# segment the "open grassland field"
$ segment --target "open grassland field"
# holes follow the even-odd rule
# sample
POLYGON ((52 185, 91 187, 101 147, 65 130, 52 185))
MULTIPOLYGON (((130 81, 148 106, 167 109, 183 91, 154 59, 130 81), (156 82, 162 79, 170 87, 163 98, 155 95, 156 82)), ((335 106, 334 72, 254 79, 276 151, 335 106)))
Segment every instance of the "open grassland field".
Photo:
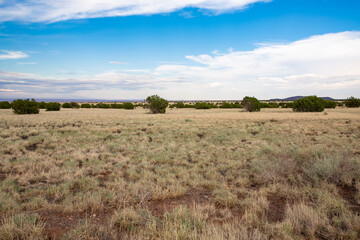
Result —
POLYGON ((360 109, 337 108, 321 113, 295 113, 290 109, 268 109, 253 113, 247 113, 237 109, 213 109, 209 110, 179 109, 167 110, 166 114, 151 115, 145 110, 63 109, 59 112, 46 112, 42 110, 38 115, 15 115, 9 110, 0 110, 0 239, 229 239, 360 239, 360 109))

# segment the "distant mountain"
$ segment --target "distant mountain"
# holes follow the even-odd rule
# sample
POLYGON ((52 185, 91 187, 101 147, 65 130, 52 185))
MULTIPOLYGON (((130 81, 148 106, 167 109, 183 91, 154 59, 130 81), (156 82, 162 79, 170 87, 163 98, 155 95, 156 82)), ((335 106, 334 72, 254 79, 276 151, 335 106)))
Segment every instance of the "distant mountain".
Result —
MULTIPOLYGON (((294 101, 305 97, 307 96, 294 96, 290 97, 282 99, 278 98, 274 99, 270 99, 269 101, 294 101)), ((319 97, 325 100, 336 100, 330 97, 319 97)))

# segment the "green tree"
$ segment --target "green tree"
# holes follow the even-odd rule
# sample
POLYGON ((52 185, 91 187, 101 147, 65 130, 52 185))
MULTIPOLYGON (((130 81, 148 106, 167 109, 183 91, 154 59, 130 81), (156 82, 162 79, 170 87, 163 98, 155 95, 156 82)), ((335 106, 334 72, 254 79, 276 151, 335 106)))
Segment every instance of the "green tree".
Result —
POLYGON ((69 102, 71 103, 66 103, 62 104, 62 108, 80 108, 79 104, 75 102, 69 102))
POLYGON ((42 101, 38 103, 39 109, 46 109, 46 107, 47 103, 43 101, 42 101))
POLYGON ((83 103, 85 104, 81 104, 81 108, 92 108, 92 105, 88 103, 83 103))
POLYGON ((337 104, 337 102, 335 101, 328 100, 324 100, 325 105, 323 106, 326 108, 336 108, 337 104))
POLYGON ((48 111, 60 111, 61 104, 56 102, 50 102, 45 104, 47 105, 45 107, 47 112, 48 111))
POLYGON ((355 108, 360 107, 360 99, 352 97, 349 98, 344 101, 345 106, 349 108, 355 108))
POLYGON ((154 114, 161 113, 165 113, 168 105, 168 101, 162 98, 157 95, 153 95, 148 97, 147 97, 146 101, 149 105, 149 107, 150 111, 154 114))
POLYGON ((246 111, 251 112, 260 111, 261 109, 261 103, 255 97, 251 97, 245 96, 247 97, 244 97, 241 103, 241 104, 244 108, 246 111))
POLYGON ((26 99, 25 100, 21 99, 17 99, 12 102, 12 108, 14 113, 17 114, 38 114, 39 112, 39 107, 37 102, 33 99, 32 100, 26 99))
POLYGON ((130 102, 126 102, 122 104, 124 109, 129 110, 131 110, 135 108, 134 104, 130 102))
POLYGON ((10 103, 7 101, 4 101, 0 102, 0 109, 10 109, 11 107, 11 103, 10 103))
POLYGON ((308 96, 294 101, 293 106, 293 111, 298 112, 320 112, 324 111, 325 107, 325 101, 321 98, 316 97, 318 96, 308 96))

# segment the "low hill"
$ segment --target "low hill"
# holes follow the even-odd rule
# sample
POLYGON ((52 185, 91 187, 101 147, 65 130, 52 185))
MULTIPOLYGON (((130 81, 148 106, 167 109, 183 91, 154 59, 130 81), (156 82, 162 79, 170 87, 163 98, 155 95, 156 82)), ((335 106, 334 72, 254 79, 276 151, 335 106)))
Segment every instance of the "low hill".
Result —
MULTIPOLYGON (((270 99, 270 101, 294 101, 305 97, 307 96, 291 96, 293 97, 283 98, 285 99, 276 98, 274 99, 270 99)), ((336 100, 330 97, 319 97, 325 100, 336 100)))

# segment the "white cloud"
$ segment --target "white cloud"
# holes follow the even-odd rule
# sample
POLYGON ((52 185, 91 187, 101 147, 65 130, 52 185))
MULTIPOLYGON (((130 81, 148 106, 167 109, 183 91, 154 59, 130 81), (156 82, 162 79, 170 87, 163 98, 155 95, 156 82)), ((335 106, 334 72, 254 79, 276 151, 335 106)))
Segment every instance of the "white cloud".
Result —
POLYGON ((19 62, 16 64, 23 65, 34 65, 38 63, 34 62, 19 62))
POLYGON ((222 86, 224 84, 220 82, 213 82, 211 83, 206 85, 206 87, 211 88, 217 88, 222 86))
POLYGON ((27 58, 28 56, 27 54, 21 51, 14 51, 0 50, 0 60, 13 59, 27 58))
POLYGON ((176 76, 189 77, 205 84, 209 82, 218 83, 222 83, 222 86, 233 87, 256 93, 261 89, 266 88, 273 91, 284 89, 301 89, 307 91, 320 92, 327 89, 333 89, 360 88, 360 32, 343 32, 339 33, 320 35, 286 44, 267 44, 250 51, 235 51, 225 54, 220 54, 216 52, 211 55, 205 54, 194 56, 186 56, 187 59, 192 60, 201 66, 169 65, 162 65, 157 68, 157 72, 167 74, 171 73, 176 76))
POLYGON ((116 64, 120 65, 127 64, 126 62, 115 61, 111 61, 108 63, 112 64, 116 64))
POLYGON ((0 89, 0 92, 14 92, 17 90, 7 89, 0 89))
POLYGON ((263 99, 296 95, 317 95, 341 98, 352 96, 360 97, 360 31, 353 31, 320 35, 286 44, 267 44, 259 46, 251 51, 237 51, 233 50, 224 54, 216 53, 193 56, 185 56, 188 61, 187 65, 181 64, 162 64, 154 69, 129 69, 101 73, 94 76, 86 77, 61 78, 45 77, 18 73, 0 72, 0 89, 10 89, 12 85, 25 92, 31 92, 39 94, 81 93, 101 98, 108 97, 116 98, 118 92, 120 98, 141 98, 155 92, 160 94, 170 99, 239 99, 246 95, 254 96, 263 99))
POLYGON ((250 4, 258 2, 268 2, 272 0, 167 0, 138 0, 134 1, 126 0, 61 0, 57 1, 37 0, 13 0, 6 4, 0 4, 0 21, 10 21, 53 22, 71 19, 93 18, 100 17, 143 15, 165 13, 173 12, 184 8, 191 7, 207 10, 217 13, 242 9, 250 4))

